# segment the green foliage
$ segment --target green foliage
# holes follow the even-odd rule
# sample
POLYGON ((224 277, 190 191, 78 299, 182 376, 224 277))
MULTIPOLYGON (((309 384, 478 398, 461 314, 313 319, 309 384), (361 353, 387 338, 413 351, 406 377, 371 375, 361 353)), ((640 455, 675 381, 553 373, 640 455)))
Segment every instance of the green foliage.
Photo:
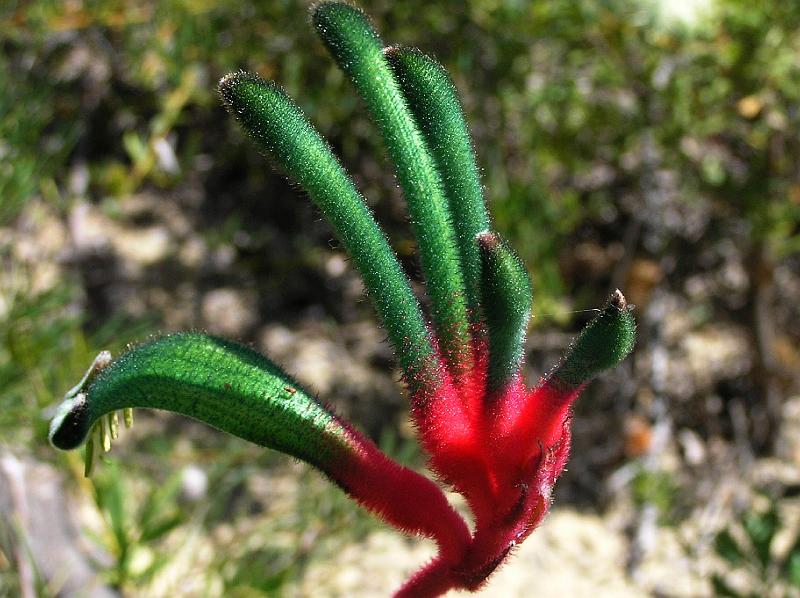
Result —
POLYGON ((0 432, 6 442, 36 447, 46 446, 47 415, 43 412, 74 380, 74 373, 91 361, 99 346, 120 347, 134 336, 142 334, 142 326, 115 319, 89 336, 83 331, 81 319, 72 308, 75 289, 65 286, 40 294, 17 293, 5 296, 8 308, 0 335, 0 417, 0 432), (50 364, 45 369, 41 364, 50 364))
MULTIPOLYGON (((644 224, 662 245, 692 231, 655 219, 653 201, 666 195, 679 211, 682 205, 708 210, 716 223, 711 233, 723 236, 739 230, 765 242, 776 257, 799 251, 800 181, 797 174, 799 117, 798 12, 793 5, 773 0, 752 5, 735 0, 720 0, 711 16, 694 27, 674 27, 660 19, 652 3, 633 0, 513 3, 468 2, 459 12, 421 0, 398 3, 377 0, 364 7, 397 38, 437 56, 455 77, 480 150, 478 155, 496 224, 526 263, 535 264, 540 313, 557 313, 565 320, 564 295, 595 298, 583 282, 564 281, 559 261, 570 248, 564 244, 586 225, 630 220, 644 224), (635 210, 623 204, 624 197, 637 197, 635 210)), ((122 194, 146 184, 175 185, 198 173, 193 160, 202 151, 223 168, 248 159, 232 128, 221 141, 208 125, 219 118, 208 83, 236 65, 282 82, 335 146, 349 170, 368 172, 381 152, 340 72, 307 49, 306 5, 293 2, 136 2, 20 2, 11 0, 0 9, 0 39, 6 60, 0 62, 0 149, 0 180, 7 214, 33 193, 57 199, 68 187, 70 169, 83 160, 89 168, 91 189, 100 194, 122 194), (180 170, 170 175, 156 158, 164 140, 174 149, 180 170), (77 136, 85 138, 76 152, 77 136), (334 123, 350 123, 346 131, 334 123)), ((363 189, 370 199, 386 194, 387 183, 372 178, 363 189)), ((248 186, 263 187, 263 178, 251 173, 248 186)))
MULTIPOLYGON (((289 512, 283 513, 281 517, 274 517, 267 513, 249 533, 254 540, 246 543, 235 541, 217 553, 212 570, 221 572, 226 596, 259 597, 267 595, 283 595, 301 581, 306 568, 313 562, 335 562, 337 553, 347 545, 361 540, 378 526, 376 522, 350 500, 312 472, 306 470, 297 482, 302 489, 289 512)), ((246 470, 255 475, 255 468, 246 467, 246 470)))
POLYGON ((174 529, 185 521, 187 513, 176 503, 180 487, 180 471, 174 474, 162 484, 149 486, 142 500, 132 500, 124 476, 120 473, 118 464, 112 461, 96 477, 93 485, 96 504, 104 519, 105 527, 99 539, 102 546, 113 556, 114 564, 107 571, 109 584, 120 589, 141 587, 152 579, 170 561, 164 554, 157 558, 141 559, 146 563, 137 565, 134 557, 137 550, 152 549, 174 529))
POLYGON ((634 500, 639 506, 646 505, 652 505, 657 509, 660 523, 669 524, 675 522, 675 511, 680 499, 681 489, 673 473, 662 470, 652 470, 640 465, 632 481, 631 488, 634 500))
POLYGON ((763 505, 743 512, 732 525, 718 532, 714 540, 714 550, 730 569, 745 572, 747 582, 743 590, 733 583, 725 573, 714 573, 712 583, 717 595, 735 598, 742 598, 746 596, 783 597, 795 596, 800 589, 800 529, 795 525, 788 525, 785 517, 782 513, 782 499, 790 499, 791 488, 783 488, 777 493, 761 493, 758 498, 763 505), (775 539, 779 536, 788 534, 790 538, 784 549, 777 552, 775 539))
MULTIPOLYGON (((17 559, 17 554, 29 555, 31 551, 24 531, 17 521, 10 520, 6 518, 0 518, 0 596, 16 596, 21 595, 21 585, 20 581, 24 577, 17 559)), ((35 563, 25 573, 32 577, 33 587, 38 597, 49 598, 55 595, 48 587, 47 580, 43 578, 35 563)))
MULTIPOLYGON (((26 77, 20 77, 18 61, 22 58, 11 55, 0 60, 0 199, 0 223, 9 222, 16 216, 24 204, 34 195, 40 195, 50 201, 55 201, 60 196, 57 187, 63 174, 61 170, 75 147, 79 131, 75 123, 62 118, 62 106, 56 101, 57 91, 48 82, 46 72, 36 68, 32 69, 26 77)), ((0 33, 0 48, 3 47, 3 33, 0 33)), ((46 56, 37 57, 46 60, 46 56)))

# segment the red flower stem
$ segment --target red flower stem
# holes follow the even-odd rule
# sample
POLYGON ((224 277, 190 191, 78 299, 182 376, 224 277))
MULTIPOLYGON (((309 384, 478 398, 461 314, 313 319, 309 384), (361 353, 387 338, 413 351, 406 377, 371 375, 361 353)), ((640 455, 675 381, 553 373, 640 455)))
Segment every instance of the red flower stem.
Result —
POLYGON ((449 590, 459 586, 453 574, 453 563, 439 555, 422 568, 412 575, 394 595, 394 598, 434 598, 442 595, 449 590))
POLYGON ((331 476, 354 500, 393 526, 410 534, 428 537, 437 542, 441 556, 449 561, 456 561, 462 558, 470 541, 470 532, 464 520, 453 508, 440 488, 430 479, 391 460, 370 441, 359 434, 358 457, 346 464, 342 470, 333 472, 331 476))

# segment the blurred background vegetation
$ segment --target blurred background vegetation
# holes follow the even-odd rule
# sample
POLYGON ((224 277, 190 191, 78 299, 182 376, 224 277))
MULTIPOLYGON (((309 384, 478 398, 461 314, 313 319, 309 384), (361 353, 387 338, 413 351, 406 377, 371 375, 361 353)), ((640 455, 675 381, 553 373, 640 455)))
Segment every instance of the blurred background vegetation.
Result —
MULTIPOLYGON (((245 69, 281 83, 328 138, 374 208, 410 274, 416 275, 414 244, 384 151, 355 94, 313 35, 304 1, 136 0, 5 0, 0 12, 0 595, 54 595, 91 586, 91 595, 385 595, 421 559, 416 552, 407 563, 398 556, 408 544, 374 545, 381 528, 308 469, 186 421, 160 414, 136 414, 139 421, 89 483, 83 480, 78 456, 57 454, 45 442, 49 409, 79 378, 100 348, 114 351, 157 331, 200 328, 248 342, 267 352, 356 421, 402 461, 421 467, 389 354, 346 258, 309 202, 270 168, 225 114, 215 92, 216 80, 231 70, 245 69), (323 567, 345 557, 344 549, 355 550, 344 582, 323 567), (358 546, 379 554, 382 545, 389 557, 367 570, 358 546)), ((430 2, 361 1, 387 42, 418 46, 445 64, 459 88, 472 130, 494 222, 532 268, 536 310, 527 353, 531 380, 545 370, 610 291, 619 286, 636 306, 641 338, 631 359, 589 389, 576 408, 573 459, 558 487, 557 506, 597 520, 622 547, 612 563, 622 595, 797 595, 800 578, 800 471, 800 2, 791 1, 691 0, 477 0, 430 2)))

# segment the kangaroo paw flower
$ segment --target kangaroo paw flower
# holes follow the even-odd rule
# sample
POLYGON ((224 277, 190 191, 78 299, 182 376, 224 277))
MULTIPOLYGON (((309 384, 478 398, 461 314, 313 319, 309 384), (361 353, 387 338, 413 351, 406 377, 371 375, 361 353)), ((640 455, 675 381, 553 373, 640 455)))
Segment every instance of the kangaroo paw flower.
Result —
POLYGON ((452 81, 440 63, 414 49, 385 46, 364 13, 349 4, 325 1, 312 9, 312 23, 328 51, 357 89, 382 136, 407 203, 431 306, 428 318, 367 203, 327 143, 295 103, 277 84, 240 71, 224 77, 218 87, 225 106, 272 163, 303 189, 325 216, 362 277, 409 388, 412 417, 431 470, 439 480, 464 496, 474 518, 472 532, 436 483, 388 458, 374 444, 265 357, 242 345, 204 334, 180 333, 155 338, 132 348, 115 359, 101 352, 78 385, 67 393, 50 426, 50 440, 55 447, 68 450, 86 443, 87 476, 99 450, 109 450, 120 429, 119 411, 127 428, 132 424, 132 408, 163 409, 191 417, 260 446, 283 452, 314 466, 363 507, 400 530, 435 540, 440 553, 408 579, 395 595, 406 597, 438 596, 452 589, 477 590, 541 522, 550 507, 552 490, 569 457, 571 406, 593 378, 622 361, 635 346, 635 320, 623 294, 618 289, 572 343, 562 360, 531 389, 523 377, 526 333, 532 310, 532 285, 526 268, 509 244, 491 229, 470 134, 452 81))

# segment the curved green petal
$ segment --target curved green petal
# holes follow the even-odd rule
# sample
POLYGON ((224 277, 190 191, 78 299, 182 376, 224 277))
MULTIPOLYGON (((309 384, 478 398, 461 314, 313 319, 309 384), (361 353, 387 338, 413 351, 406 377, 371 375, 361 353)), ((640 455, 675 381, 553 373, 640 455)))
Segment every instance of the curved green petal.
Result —
POLYGON ((500 390, 519 376, 524 356, 524 346, 532 305, 532 286, 527 270, 515 252, 496 233, 484 232, 478 236, 476 245, 480 247, 480 256, 482 264, 481 281, 481 297, 489 340, 489 362, 487 376, 488 389, 490 393, 500 390))
POLYGON ((382 135, 407 202, 411 223, 418 241, 421 263, 432 305, 432 316, 442 353, 451 371, 458 378, 470 370, 472 356, 465 288, 452 220, 440 175, 422 134, 417 126, 384 54, 382 41, 362 11, 348 4, 337 2, 323 2, 314 8, 312 18, 315 28, 342 70, 348 75, 365 102, 382 135))
POLYGON ((633 349, 636 336, 636 325, 632 310, 621 291, 617 289, 611 296, 605 308, 594 318, 590 321, 575 340, 560 364, 549 374, 548 379, 552 382, 560 381, 572 386, 577 386, 589 381, 604 371, 615 366, 625 358, 633 349))
POLYGON ((466 288, 466 296, 471 318, 476 321, 479 317, 481 261, 475 239, 476 235, 488 229, 490 225, 471 137, 455 85, 447 72, 439 62, 414 48, 392 47, 385 50, 385 54, 395 74, 417 123, 423 134, 441 175, 456 234, 466 288))
POLYGON ((412 385, 424 379, 424 372, 434 372, 438 366, 421 310, 398 261, 361 195, 326 142, 288 95, 276 84, 247 73, 235 73, 224 77, 218 86, 226 105, 244 129, 258 144, 290 177, 304 188, 329 221, 357 267, 387 331, 407 380, 412 385))
POLYGON ((188 416, 256 444, 289 454, 327 471, 344 455, 353 450, 351 435, 340 420, 273 363, 252 349, 226 340, 198 333, 181 333, 161 337, 134 347, 67 395, 50 427, 50 440, 55 447, 66 450, 75 448, 84 442, 94 425, 106 415, 121 409, 138 407, 168 410, 188 416))

